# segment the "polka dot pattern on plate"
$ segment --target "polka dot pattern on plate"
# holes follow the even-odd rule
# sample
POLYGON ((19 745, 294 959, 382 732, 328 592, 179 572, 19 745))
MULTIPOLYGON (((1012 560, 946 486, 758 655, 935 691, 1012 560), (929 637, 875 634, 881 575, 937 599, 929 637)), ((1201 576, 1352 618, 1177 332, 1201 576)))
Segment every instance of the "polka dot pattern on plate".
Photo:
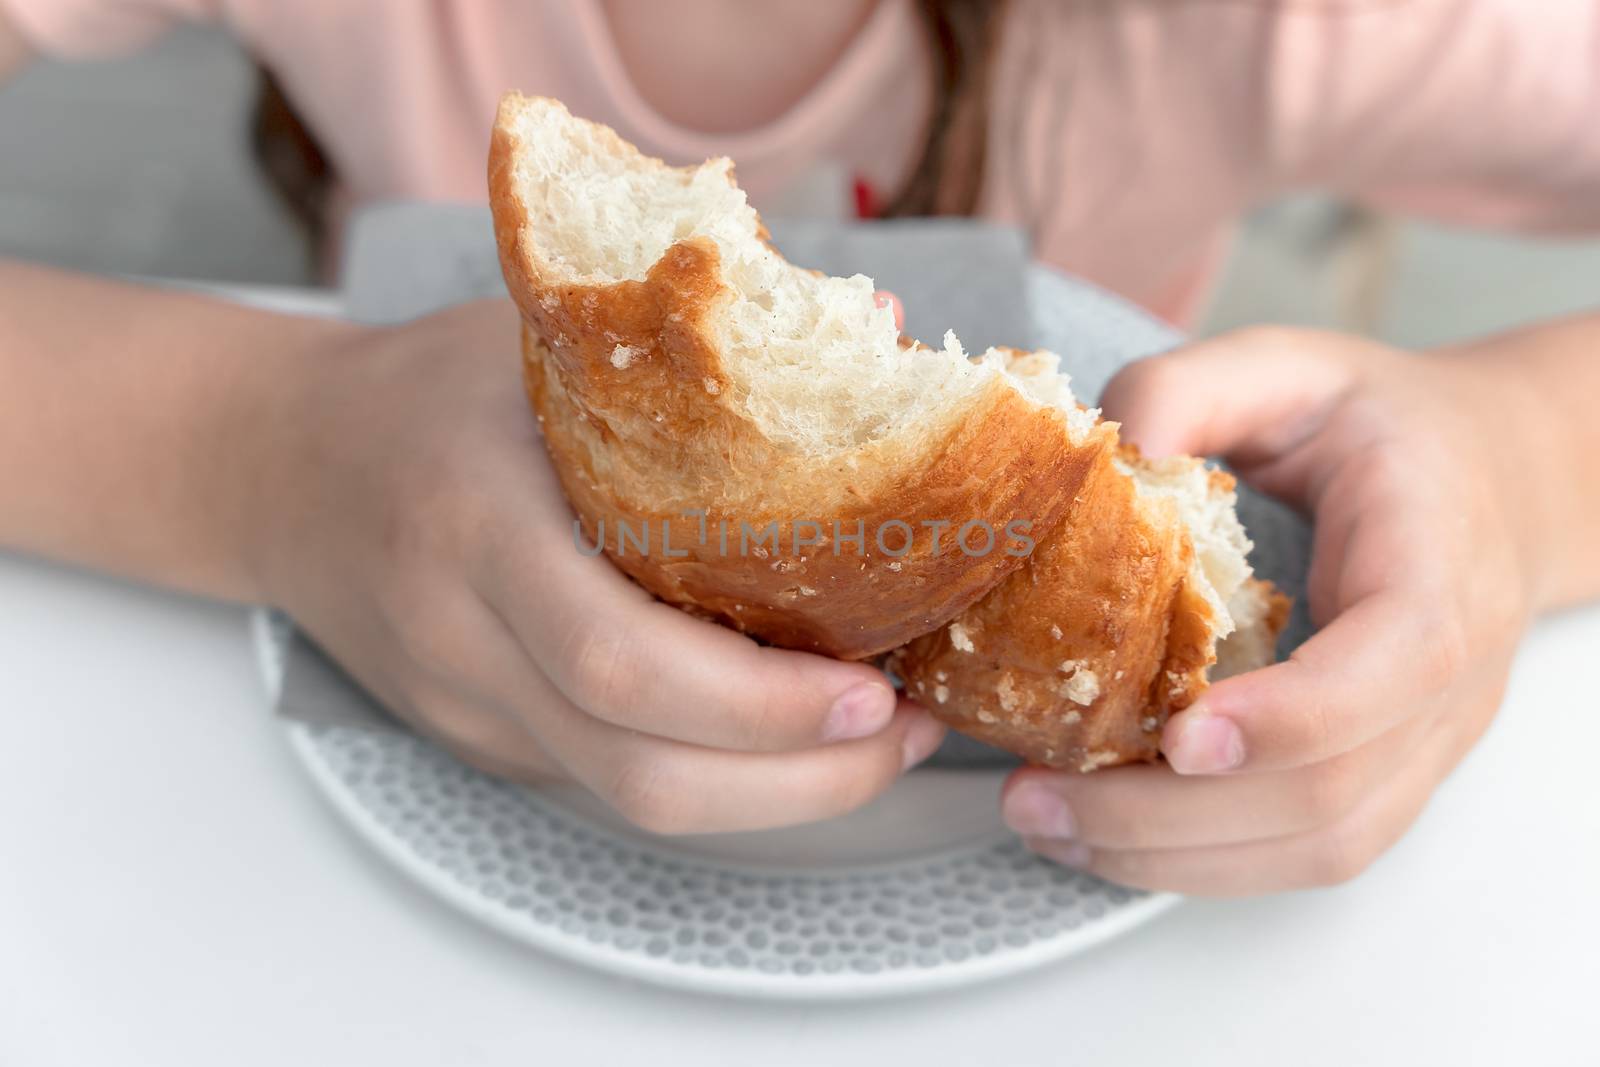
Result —
POLYGON ((546 935, 606 945, 619 952, 678 965, 793 977, 937 968, 1019 950, 1099 922, 1146 895, 1041 861, 1009 836, 931 857, 876 867, 830 871, 778 871, 734 867, 671 852, 670 843, 636 840, 594 826, 532 792, 476 772, 414 735, 344 726, 304 725, 316 761, 395 843, 510 925, 541 929, 546 935))

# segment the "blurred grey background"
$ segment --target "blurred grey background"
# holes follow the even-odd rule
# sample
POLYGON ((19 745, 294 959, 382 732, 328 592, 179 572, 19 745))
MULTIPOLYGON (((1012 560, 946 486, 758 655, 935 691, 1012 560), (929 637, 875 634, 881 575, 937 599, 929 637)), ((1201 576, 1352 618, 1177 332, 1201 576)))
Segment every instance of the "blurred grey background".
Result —
MULTIPOLYGON (((111 62, 65 66, 41 61, 0 90, 0 254, 86 269, 173 277, 296 285, 315 281, 304 243, 260 177, 247 149, 247 122, 256 87, 254 70, 232 41, 216 30, 182 29, 137 56, 111 62)), ((1405 346, 1436 344, 1563 312, 1600 307, 1600 241, 1531 240, 1379 219, 1312 196, 1270 204, 1248 221, 1201 333, 1262 321, 1356 329, 1405 346)))

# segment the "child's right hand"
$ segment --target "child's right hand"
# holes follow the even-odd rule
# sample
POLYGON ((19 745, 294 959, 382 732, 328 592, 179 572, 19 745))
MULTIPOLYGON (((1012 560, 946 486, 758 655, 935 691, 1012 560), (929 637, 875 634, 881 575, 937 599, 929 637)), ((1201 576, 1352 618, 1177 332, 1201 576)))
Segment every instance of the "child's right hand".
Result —
POLYGON ((294 384, 263 430, 259 530, 250 554, 260 588, 393 710, 473 764, 513 778, 573 778, 641 827, 664 833, 746 830, 820 820, 861 806, 938 746, 943 727, 895 694, 881 673, 867 666, 771 648, 657 602, 604 560, 576 550, 571 517, 520 389, 515 312, 503 301, 460 307, 404 326, 339 334, 335 348, 290 356, 294 384))

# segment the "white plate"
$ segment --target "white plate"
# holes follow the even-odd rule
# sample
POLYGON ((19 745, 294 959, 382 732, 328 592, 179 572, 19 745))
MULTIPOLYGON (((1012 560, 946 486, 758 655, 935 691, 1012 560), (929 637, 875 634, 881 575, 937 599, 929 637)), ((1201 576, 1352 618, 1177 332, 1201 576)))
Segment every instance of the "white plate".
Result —
MULTIPOLYGON (((860 813, 813 826, 763 833, 663 839, 642 835, 581 792, 525 790, 474 771, 407 731, 285 721, 292 748, 339 814, 399 869, 460 910, 528 944, 604 970, 679 988, 770 999, 829 999, 895 995, 971 984, 1067 957, 1147 922, 1179 901, 1175 896, 1134 891, 1049 864, 1026 852, 999 821, 996 798, 1003 771, 920 769, 860 813)), ((1081 395, 1096 395, 1117 365, 1175 343, 1175 333, 1115 298, 1046 270, 1034 270, 1028 290, 1042 344, 1065 354, 1081 395)), ((1287 509, 1243 490, 1240 512, 1257 545, 1256 567, 1300 600, 1310 533, 1287 509)), ((262 611, 254 622, 264 680, 276 696, 291 630, 288 620, 262 611)), ((1310 628, 1300 607, 1284 643, 1291 648, 1310 628)))
MULTIPOLYGON (((763 998, 823 999, 883 996, 949 987, 1016 972, 1081 951, 1147 921, 1177 902, 1176 896, 1136 892, 1045 863, 1024 851, 994 816, 1000 772, 961 770, 915 772, 878 802, 848 817, 792 830, 660 840, 622 826, 579 793, 521 789, 477 772, 408 732, 284 722, 293 750, 336 812, 400 870, 454 906, 518 940, 603 970, 679 988, 763 998)), ((253 620, 257 649, 269 693, 281 684, 288 621, 263 611, 253 620)))

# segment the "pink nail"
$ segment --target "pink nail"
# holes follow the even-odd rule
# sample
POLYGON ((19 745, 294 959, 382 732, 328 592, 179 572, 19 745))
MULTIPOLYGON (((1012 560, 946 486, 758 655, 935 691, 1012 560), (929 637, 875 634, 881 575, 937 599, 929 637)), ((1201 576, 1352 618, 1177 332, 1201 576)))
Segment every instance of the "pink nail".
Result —
POLYGON ((1006 824, 1019 835, 1058 839, 1073 838, 1077 832, 1076 821, 1066 800, 1044 783, 1036 780, 1025 780, 1009 791, 1004 802, 1002 812, 1006 824))
POLYGON ((822 728, 822 741, 829 742, 865 737, 881 731, 892 719, 896 702, 894 691, 887 684, 860 683, 847 690, 837 698, 831 707, 822 728))
POLYGON ((1245 759, 1245 747, 1241 732, 1233 721, 1221 715, 1204 715, 1192 718, 1192 711, 1180 715, 1174 723, 1175 740, 1164 747, 1169 764, 1180 774, 1211 774, 1231 771, 1241 766, 1245 759))
POLYGON ((887 308, 892 311, 897 328, 903 324, 904 314, 902 303, 894 294, 878 290, 874 295, 875 304, 881 308, 887 308))

